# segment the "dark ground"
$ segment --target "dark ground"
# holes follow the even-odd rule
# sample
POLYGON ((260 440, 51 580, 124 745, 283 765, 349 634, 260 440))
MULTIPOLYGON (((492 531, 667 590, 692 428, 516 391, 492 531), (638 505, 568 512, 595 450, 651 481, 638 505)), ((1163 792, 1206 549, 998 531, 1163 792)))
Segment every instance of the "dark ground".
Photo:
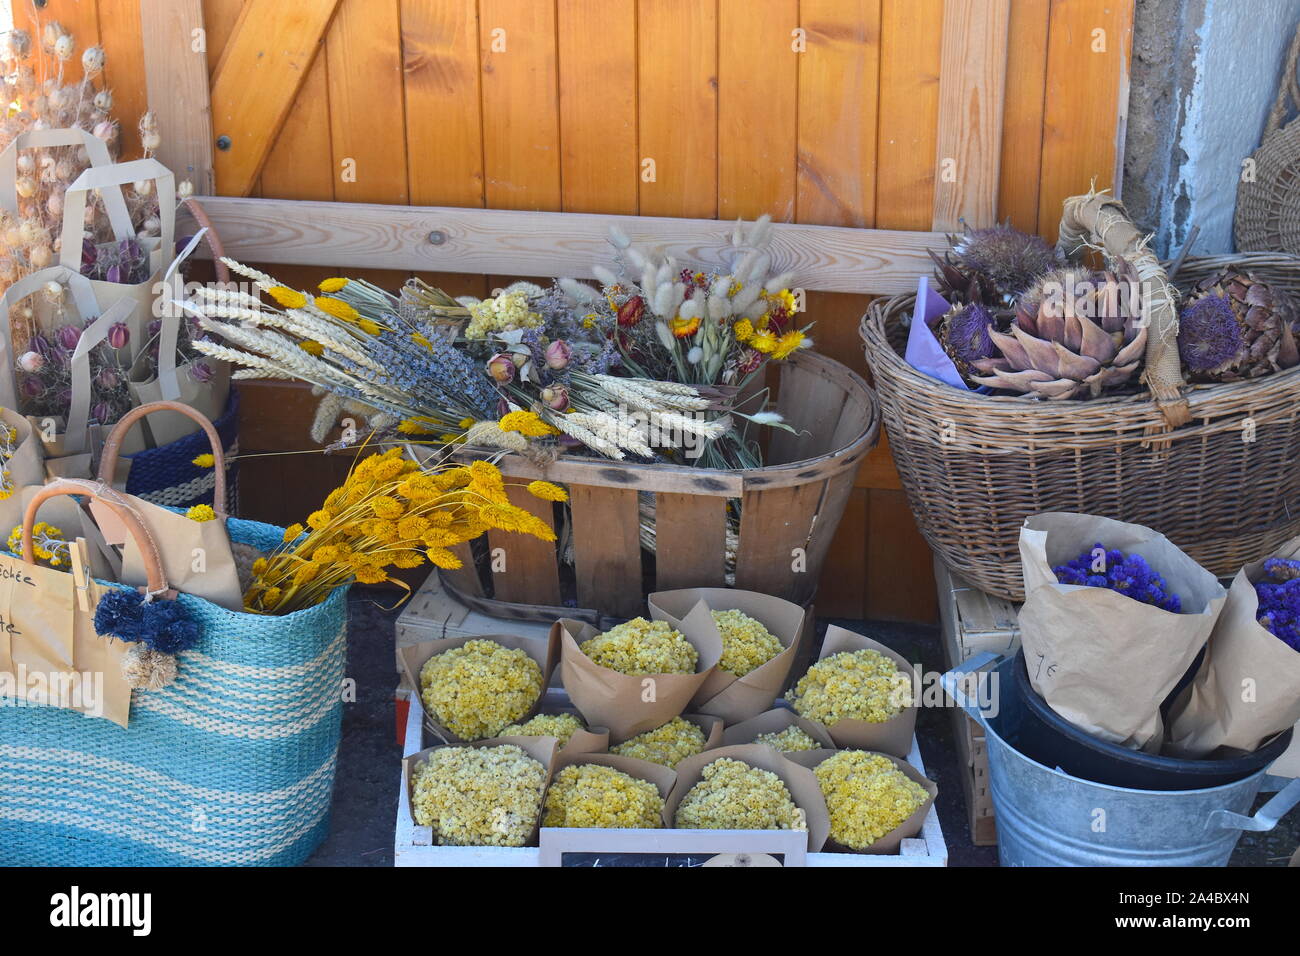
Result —
MULTIPOLYGON (((336 780, 330 835, 306 866, 391 866, 392 856, 401 749, 396 740, 394 694, 397 681, 394 659, 394 623, 400 611, 381 610, 392 603, 392 592, 356 588, 352 596, 347 675, 356 681, 357 702, 345 704, 340 759, 336 780)), ((938 785, 937 805, 951 866, 997 866, 997 848, 972 846, 948 710, 922 707, 918 715, 917 732, 928 776, 938 785)), ((879 622, 833 621, 881 641, 932 672, 944 670, 944 656, 937 629, 927 627, 879 622)), ((1230 863, 1235 866, 1285 866, 1300 841, 1300 812, 1294 810, 1272 833, 1244 834, 1230 863)))

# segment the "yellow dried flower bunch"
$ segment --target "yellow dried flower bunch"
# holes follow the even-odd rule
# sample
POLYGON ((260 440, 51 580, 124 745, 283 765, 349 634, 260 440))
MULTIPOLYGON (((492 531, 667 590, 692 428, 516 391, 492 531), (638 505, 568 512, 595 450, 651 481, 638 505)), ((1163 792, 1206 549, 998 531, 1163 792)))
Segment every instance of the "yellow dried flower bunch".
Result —
POLYGON ((705 734, 698 726, 678 716, 661 726, 633 737, 623 743, 609 747, 611 753, 649 761, 674 769, 680 761, 703 751, 706 743, 705 734))
POLYGON ((627 675, 668 674, 695 674, 699 651, 665 621, 650 621, 638 616, 582 643, 579 648, 595 663, 627 675))
MULTIPOLYGON (((70 545, 62 530, 45 522, 38 522, 34 525, 32 535, 34 556, 38 562, 54 568, 66 566, 70 560, 70 545)), ((13 528, 7 542, 7 548, 10 553, 21 557, 23 552, 22 537, 23 526, 19 525, 13 528)))
POLYGON ((547 769, 517 746, 502 745, 492 747, 445 747, 434 751, 426 761, 417 765, 414 774, 412 807, 414 819, 419 825, 432 827, 437 845, 481 846, 524 846, 536 825, 541 808, 547 769))
POLYGON ((0 421, 0 501, 10 498, 16 490, 8 465, 11 459, 17 451, 18 439, 18 430, 0 421))
POLYGON ((754 743, 768 745, 781 752, 789 752, 806 751, 818 749, 821 745, 803 729, 796 725, 791 725, 781 731, 761 734, 755 737, 754 743))
POLYGON ((567 766, 556 776, 546 796, 543 825, 548 827, 605 828, 660 828, 662 823, 663 800, 654 784, 609 766, 588 764, 567 766))
POLYGON ((900 713, 912 700, 911 680, 907 673, 900 670, 892 659, 872 648, 833 654, 812 665, 804 676, 785 695, 798 714, 831 726, 843 719, 855 719, 873 723, 886 721, 900 713))
POLYGON ((561 747, 567 744, 574 734, 584 728, 581 721, 575 714, 562 713, 558 714, 538 714, 523 723, 514 723, 501 729, 495 736, 553 736, 557 738, 561 747))
POLYGON ((465 338, 470 341, 488 339, 492 333, 539 327, 543 324, 542 316, 528 308, 528 298, 526 292, 518 290, 487 299, 470 306, 470 321, 464 331, 465 338))
POLYGON ((432 657, 423 666, 420 674, 421 698, 427 710, 442 724, 463 740, 475 740, 497 736, 502 729, 520 718, 532 708, 543 692, 542 672, 536 662, 521 649, 510 649, 490 640, 477 639, 432 657))
POLYGON ((676 810, 675 825, 680 828, 723 829, 807 829, 806 815, 794 802, 787 787, 778 775, 731 758, 719 758, 703 768, 701 778, 684 797, 676 810))
POLYGON ((860 751, 842 751, 819 764, 813 769, 826 800, 831 822, 830 837, 842 845, 857 850, 865 849, 901 824, 927 800, 928 794, 924 788, 901 771, 886 756, 860 751))
POLYGON ((720 669, 738 677, 743 676, 779 655, 784 649, 778 638, 771 634, 762 623, 736 609, 710 612, 721 634, 723 650, 718 665, 720 669))
POLYGON ((367 585, 390 581, 389 568, 415 568, 428 561, 441 569, 461 568, 461 559, 450 549, 494 529, 531 535, 549 541, 556 540, 552 527, 534 514, 511 503, 499 468, 487 461, 476 461, 467 466, 439 466, 427 469, 404 457, 400 447, 360 460, 343 485, 330 493, 322 504, 274 554, 254 570, 254 579, 245 596, 245 609, 255 613, 284 614, 320 603, 336 588, 354 580, 367 585))

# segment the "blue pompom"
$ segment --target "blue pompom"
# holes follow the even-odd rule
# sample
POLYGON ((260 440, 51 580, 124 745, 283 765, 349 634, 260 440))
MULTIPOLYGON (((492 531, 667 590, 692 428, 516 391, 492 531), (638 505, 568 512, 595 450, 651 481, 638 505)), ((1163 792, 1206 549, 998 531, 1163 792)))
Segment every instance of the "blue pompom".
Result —
POLYGON ((102 597, 95 611, 94 626, 97 633, 104 636, 112 636, 127 642, 140 642, 152 650, 173 655, 193 647, 200 637, 199 627, 187 617, 178 601, 156 600, 145 603, 144 596, 137 591, 113 589, 102 597))

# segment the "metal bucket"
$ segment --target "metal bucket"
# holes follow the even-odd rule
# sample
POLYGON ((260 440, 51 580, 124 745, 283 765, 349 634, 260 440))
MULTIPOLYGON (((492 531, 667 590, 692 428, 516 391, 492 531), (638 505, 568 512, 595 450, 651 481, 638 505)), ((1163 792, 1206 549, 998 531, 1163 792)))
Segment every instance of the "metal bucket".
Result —
POLYGON ((1024 715, 1024 705, 1013 692, 995 693, 999 687, 1011 687, 1013 659, 1001 660, 987 652, 972 658, 943 676, 942 687, 985 729, 991 792, 997 821, 1000 863, 1005 866, 1225 866, 1242 831, 1269 831, 1300 799, 1300 781, 1268 776, 1263 770, 1230 784, 1199 790, 1166 791, 1126 789, 1086 781, 1031 760, 1016 749, 1017 730, 1024 715), (977 679, 987 682, 973 701, 963 689, 973 673, 996 661, 994 671, 980 673, 977 679), (1253 816, 1246 816, 1258 792, 1282 789, 1253 816), (985 710, 976 701, 992 703, 985 710))

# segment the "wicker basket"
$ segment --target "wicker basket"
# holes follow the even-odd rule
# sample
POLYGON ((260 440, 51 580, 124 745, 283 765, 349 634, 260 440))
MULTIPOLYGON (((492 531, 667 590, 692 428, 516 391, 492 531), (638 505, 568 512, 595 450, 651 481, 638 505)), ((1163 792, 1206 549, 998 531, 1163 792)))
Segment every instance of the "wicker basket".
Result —
POLYGON ((1300 254, 1300 196, 1295 188, 1300 172, 1300 120, 1293 115, 1300 107, 1300 82, 1297 77, 1297 66, 1300 59, 1300 28, 1291 43, 1279 83, 1279 88, 1258 148, 1251 157, 1254 166, 1238 185, 1234 224, 1236 247, 1243 251, 1266 250, 1300 254))
POLYGON ((773 429, 764 468, 734 472, 661 464, 633 464, 566 455, 544 468, 514 454, 500 461, 502 473, 517 480, 544 478, 567 485, 571 497, 567 517, 554 514, 525 492, 514 501, 558 526, 559 545, 517 535, 489 532, 486 547, 474 553, 462 545, 463 570, 442 573, 444 584, 458 599, 477 610, 499 617, 549 621, 560 615, 600 623, 604 617, 629 617, 644 613, 644 596, 653 590, 726 585, 729 516, 740 501, 739 541, 732 536, 736 587, 763 592, 804 604, 810 601, 861 461, 877 443, 880 412, 873 392, 858 374, 817 353, 800 353, 782 365, 777 407, 799 434, 773 429), (642 549, 642 503, 654 496, 654 556, 642 549))
MULTIPOLYGON (((989 396, 950 387, 915 370, 902 358, 914 296, 875 301, 860 325, 867 360, 872 370, 894 458, 922 534, 948 567, 980 589, 1012 601, 1024 599, 1017 539, 1026 516, 1053 510, 1095 513, 1159 529, 1210 571, 1225 576, 1300 533, 1300 367, 1244 383, 1168 388, 1169 378, 1153 367, 1151 346, 1176 336, 1177 318, 1171 300, 1153 304, 1145 393, 1077 402, 1050 402, 1018 397, 989 396)), ((1300 259, 1287 256, 1186 259, 1175 278, 1180 283, 1194 281, 1231 261, 1300 293, 1300 259)), ((1122 205, 1095 196, 1068 200, 1061 234, 1067 243, 1078 236, 1079 221, 1100 213, 1108 251, 1130 239, 1108 215, 1123 215, 1122 205)), ((1154 297, 1166 298, 1159 283, 1154 297)))

